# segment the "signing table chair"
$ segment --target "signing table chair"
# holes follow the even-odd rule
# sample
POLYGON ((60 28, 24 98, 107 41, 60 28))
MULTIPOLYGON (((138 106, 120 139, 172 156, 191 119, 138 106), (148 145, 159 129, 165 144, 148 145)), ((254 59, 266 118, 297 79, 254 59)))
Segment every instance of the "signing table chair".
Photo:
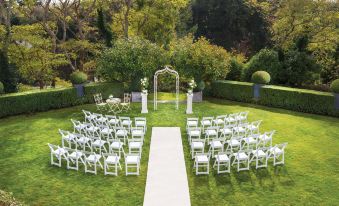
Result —
POLYGON ((97 110, 102 111, 108 110, 107 109, 107 103, 103 101, 103 99, 101 93, 97 93, 99 94, 94 94, 94 98, 97 108, 97 110))

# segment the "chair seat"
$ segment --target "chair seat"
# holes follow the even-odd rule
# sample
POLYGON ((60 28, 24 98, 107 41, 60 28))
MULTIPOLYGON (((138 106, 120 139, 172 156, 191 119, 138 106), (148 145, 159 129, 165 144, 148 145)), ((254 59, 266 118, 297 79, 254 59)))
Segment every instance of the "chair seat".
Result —
POLYGON ((210 136, 213 135, 217 135, 217 131, 215 130, 207 130, 205 131, 206 135, 210 136))
POLYGON ((221 133, 227 135, 228 134, 232 134, 232 130, 228 128, 225 128, 221 130, 221 133))
POLYGON ((66 150, 63 148, 59 148, 55 150, 52 152, 56 155, 62 155, 66 153, 66 150))
POLYGON ((89 155, 86 159, 87 161, 92 162, 96 162, 100 160, 101 156, 102 155, 96 154, 92 154, 94 155, 89 155))
POLYGON ((108 122, 112 124, 118 124, 119 120, 117 119, 110 119, 108 122))
POLYGON ((195 149, 200 149, 204 148, 204 143, 202 142, 192 142, 192 148, 195 149))
POLYGON ((63 137, 63 139, 67 141, 69 141, 74 140, 75 136, 71 134, 69 134, 63 137))
POLYGON ((120 123, 122 123, 122 125, 131 125, 132 123, 132 121, 128 120, 124 120, 120 123))
POLYGON ((144 121, 136 121, 135 124, 137 126, 146 126, 146 122, 144 121))
POLYGON ((224 124, 224 121, 221 119, 217 119, 213 120, 214 123, 218 125, 220 124, 224 124))
POLYGON ((212 124, 210 120, 204 120, 200 123, 205 126, 210 126, 212 124))
POLYGON ((240 144, 240 142, 236 139, 230 139, 232 140, 227 140, 227 143, 232 146, 239 146, 240 144))
POLYGON ((133 130, 132 132, 132 136, 143 136, 144 134, 145 133, 141 130, 133 130))
POLYGON ((231 122, 237 121, 235 119, 231 117, 228 117, 224 119, 226 120, 224 121, 231 122))
POLYGON ((195 161, 198 163, 205 163, 209 162, 209 160, 207 156, 208 155, 198 155, 195 157, 195 161))
POLYGON ((87 128, 87 131, 93 132, 99 130, 99 128, 94 126, 90 126, 92 127, 87 128))
POLYGON ((284 152, 282 150, 277 147, 274 147, 270 149, 270 152, 274 154, 281 154, 284 152))
POLYGON ((107 120, 107 118, 103 117, 99 118, 98 117, 97 121, 102 122, 106 122, 107 120))
POLYGON ((135 164, 139 163, 139 156, 128 156, 125 158, 125 162, 128 164, 135 164))
POLYGON ((242 152, 238 153, 234 153, 233 155, 234 155, 236 159, 241 160, 247 160, 248 159, 248 155, 246 153, 242 152))
POLYGON ((194 121, 190 120, 192 121, 187 121, 187 125, 190 126, 198 126, 198 121, 194 121))
POLYGON ((73 152, 69 155, 68 156, 69 158, 74 159, 79 159, 82 155, 83 157, 83 153, 79 151, 75 151, 73 152))
POLYGON ((86 137, 82 137, 78 139, 77 142, 81 144, 84 144, 88 142, 89 140, 90 139, 86 137))
POLYGON ((237 132, 245 132, 246 131, 245 128, 241 127, 234 127, 233 129, 237 132))
POLYGON ((221 141, 217 140, 213 140, 215 141, 210 142, 211 147, 214 148, 222 148, 223 147, 223 143, 222 145, 221 141))
POLYGON ((122 148, 123 144, 123 143, 116 141, 114 143, 113 141, 111 145, 110 143, 110 147, 113 148, 118 149, 122 148))
POLYGON ((116 133, 116 135, 121 136, 126 136, 127 135, 127 131, 125 130, 118 130, 116 133))
POLYGON ((109 134, 113 133, 113 129, 105 128, 101 130, 101 133, 105 134, 109 134))
POLYGON ((258 129, 258 127, 253 125, 249 125, 247 128, 250 130, 254 130, 258 129))
POLYGON ((217 154, 219 155, 215 155, 216 160, 219 162, 226 162, 230 161, 229 157, 225 154, 217 154))
POLYGON ((84 124, 80 124, 75 126, 76 129, 81 130, 87 127, 88 126, 84 124))
POLYGON ((266 153, 262 150, 258 149, 260 150, 253 150, 252 153, 254 156, 263 157, 267 156, 266 155, 266 153))
POLYGON ((92 146, 98 147, 102 147, 106 142, 107 141, 101 140, 95 140, 92 144, 92 146))
POLYGON ((195 131, 190 131, 189 134, 191 136, 200 136, 201 134, 201 132, 199 131, 193 130, 195 131))
POLYGON ((112 164, 116 164, 119 163, 120 157, 118 156, 108 156, 106 160, 106 163, 112 164))
POLYGON ((129 148, 141 148, 142 147, 142 143, 140 142, 129 142, 129 148))
POLYGON ((257 142, 256 139, 255 139, 252 137, 248 137, 243 139, 247 144, 255 144, 257 142))
POLYGON ((261 136, 260 134, 259 139, 265 141, 271 140, 271 137, 264 134, 262 135, 261 136))
POLYGON ((237 116, 236 119, 242 121, 242 120, 246 120, 246 117, 242 116, 237 116))

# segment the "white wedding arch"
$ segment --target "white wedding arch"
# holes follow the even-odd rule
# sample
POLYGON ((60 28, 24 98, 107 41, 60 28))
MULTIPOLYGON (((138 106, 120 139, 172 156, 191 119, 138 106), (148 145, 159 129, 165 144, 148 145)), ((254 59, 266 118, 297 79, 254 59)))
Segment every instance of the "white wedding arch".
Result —
POLYGON ((176 76, 176 109, 180 108, 179 107, 179 76, 178 72, 172 69, 168 66, 165 66, 165 68, 157 71, 154 76, 154 110, 157 110, 157 83, 158 75, 166 73, 168 73, 176 76))

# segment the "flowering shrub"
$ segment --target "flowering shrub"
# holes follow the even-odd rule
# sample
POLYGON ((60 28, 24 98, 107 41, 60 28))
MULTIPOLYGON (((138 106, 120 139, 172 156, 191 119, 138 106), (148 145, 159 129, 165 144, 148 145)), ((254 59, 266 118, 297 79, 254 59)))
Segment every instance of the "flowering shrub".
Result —
POLYGON ((149 82, 147 77, 145 77, 140 80, 141 84, 141 91, 145 93, 145 90, 147 93, 147 87, 148 89, 149 82))
POLYGON ((190 82, 189 80, 188 87, 188 93, 191 94, 192 94, 193 90, 193 89, 197 87, 197 85, 194 79, 193 78, 190 82))

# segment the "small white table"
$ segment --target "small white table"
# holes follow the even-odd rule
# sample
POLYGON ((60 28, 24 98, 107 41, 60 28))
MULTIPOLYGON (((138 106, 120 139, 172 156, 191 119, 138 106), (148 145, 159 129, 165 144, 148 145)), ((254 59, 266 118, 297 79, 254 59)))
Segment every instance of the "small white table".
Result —
POLYGON ((109 108, 109 112, 118 113, 121 111, 120 107, 121 99, 119 98, 109 98, 111 99, 107 99, 106 102, 108 104, 109 108))

